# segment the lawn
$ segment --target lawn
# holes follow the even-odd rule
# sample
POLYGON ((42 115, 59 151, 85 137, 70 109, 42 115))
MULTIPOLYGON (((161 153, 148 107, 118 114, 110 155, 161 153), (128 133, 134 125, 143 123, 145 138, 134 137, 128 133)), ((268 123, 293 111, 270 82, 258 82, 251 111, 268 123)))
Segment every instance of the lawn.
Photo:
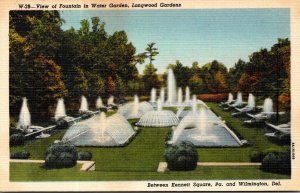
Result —
POLYGON ((42 164, 24 163, 11 163, 10 167, 11 173, 10 180, 13 181, 88 181, 111 180, 199 180, 232 179, 286 179, 290 176, 285 175, 262 172, 259 168, 246 166, 242 167, 199 167, 195 171, 179 172, 172 172, 158 173, 153 171, 151 172, 136 172, 138 171, 126 172, 122 171, 118 172, 96 171, 92 171, 88 172, 80 171, 80 165, 77 165, 76 167, 64 169, 56 169, 46 170, 42 168, 42 164))
MULTIPOLYGON (((14 181, 21 181, 64 180, 144 180, 193 179, 245 179, 288 178, 291 176, 285 175, 281 175, 263 172, 256 167, 198 167, 197 170, 189 172, 169 172, 161 174, 156 172, 159 162, 164 160, 164 145, 166 136, 169 128, 141 128, 141 131, 129 145, 125 147, 113 147, 109 148, 93 147, 79 147, 77 151, 88 151, 92 152, 93 156, 92 160, 96 162, 96 171, 88 172, 79 171, 79 166, 67 169, 53 170, 46 170, 39 164, 12 163, 10 166, 11 172, 11 179, 14 181)), ((256 149, 262 149, 273 148, 280 149, 285 147, 272 143, 264 135, 262 128, 249 128, 242 125, 242 121, 238 118, 234 118, 227 112, 222 111, 220 107, 215 103, 208 103, 212 110, 220 116, 238 132, 240 136, 248 140, 253 145, 246 147, 202 148, 198 148, 199 161, 206 162, 249 162, 249 156, 252 151, 256 149)), ((20 147, 15 147, 11 148, 11 152, 25 150, 31 153, 30 159, 44 159, 45 153, 48 146, 55 140, 63 137, 65 130, 62 130, 48 138, 36 140, 33 142, 20 147)), ((131 125, 138 120, 130 120, 131 125)), ((172 111, 177 111, 173 107, 172 111)))

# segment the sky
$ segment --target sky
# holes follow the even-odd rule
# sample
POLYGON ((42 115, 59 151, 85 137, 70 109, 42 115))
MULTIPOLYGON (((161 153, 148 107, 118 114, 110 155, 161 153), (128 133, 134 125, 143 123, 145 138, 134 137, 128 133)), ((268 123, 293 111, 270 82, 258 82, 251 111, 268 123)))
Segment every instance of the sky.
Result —
MULTIPOLYGON (((80 21, 87 18, 90 22, 91 17, 97 16, 106 23, 105 28, 108 34, 123 30, 127 33, 129 41, 136 47, 138 53, 144 52, 148 43, 155 42, 159 52, 153 63, 160 73, 165 72, 167 65, 179 60, 184 65, 191 66, 194 61, 198 61, 200 66, 217 59, 229 68, 233 67, 239 58, 247 61, 250 54, 262 48, 269 48, 276 43, 278 38, 290 38, 290 9, 209 9, 163 10, 71 10, 60 11, 61 16, 65 21, 62 27, 63 31, 74 27, 77 31, 80 27, 80 21)), ((141 74, 145 66, 150 61, 146 60, 145 64, 136 66, 141 74)))

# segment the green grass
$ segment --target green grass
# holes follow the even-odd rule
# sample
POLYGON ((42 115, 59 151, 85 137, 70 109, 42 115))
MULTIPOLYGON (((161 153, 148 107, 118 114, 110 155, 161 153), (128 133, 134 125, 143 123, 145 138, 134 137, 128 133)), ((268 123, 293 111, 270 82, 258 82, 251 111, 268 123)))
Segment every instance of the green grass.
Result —
POLYGON ((80 165, 75 166, 77 167, 62 169, 55 169, 47 170, 42 168, 42 164, 28 163, 11 163, 10 166, 11 175, 10 178, 11 181, 87 181, 110 180, 193 180, 226 179, 286 179, 290 176, 285 175, 263 172, 257 167, 244 166, 244 167, 198 167, 195 171, 179 172, 167 172, 163 173, 151 172, 125 172, 89 171, 91 172, 80 171, 80 165))
MULTIPOLYGON (((128 146, 124 147, 113 147, 109 148, 93 147, 78 147, 78 151, 88 151, 92 152, 93 156, 92 160, 96 161, 96 171, 88 172, 83 172, 79 170, 79 166, 67 169, 47 170, 41 167, 41 164, 10 163, 11 175, 11 180, 16 181, 74 180, 177 180, 200 179, 271 179, 288 178, 291 176, 263 172, 256 167, 198 167, 196 171, 158 173, 156 172, 159 162, 164 160, 164 142, 169 128, 142 128, 140 132, 128 146)), ((270 142, 264 135, 262 128, 249 128, 242 125, 242 120, 231 116, 230 112, 225 112, 215 103, 207 103, 211 108, 228 123, 232 126, 239 135, 248 140, 253 145, 248 147, 198 148, 199 161, 206 162, 249 162, 249 156, 252 151, 258 149, 264 150, 269 148, 280 149, 287 148, 270 142)), ((23 146, 11 148, 11 152, 26 150, 31 153, 30 159, 44 159, 45 154, 47 147, 57 139, 61 140, 66 130, 62 130, 48 138, 36 140, 29 144, 23 146)), ((138 120, 134 119, 128 121, 132 124, 138 120)), ((177 108, 166 108, 175 112, 177 108)))

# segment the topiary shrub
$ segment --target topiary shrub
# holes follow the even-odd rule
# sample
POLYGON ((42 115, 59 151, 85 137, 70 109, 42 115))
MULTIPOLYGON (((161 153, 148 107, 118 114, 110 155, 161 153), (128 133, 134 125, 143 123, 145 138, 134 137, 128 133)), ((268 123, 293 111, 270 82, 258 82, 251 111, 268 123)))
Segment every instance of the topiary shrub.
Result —
POLYGON ((78 155, 78 160, 91 160, 92 158, 92 153, 90 152, 79 152, 78 155))
POLYGON ((25 140, 25 136, 21 133, 16 133, 18 134, 12 134, 10 137, 10 146, 17 146, 24 145, 25 140))
POLYGON ((198 155, 197 151, 195 147, 192 142, 187 141, 183 141, 179 143, 181 144, 175 145, 171 145, 166 148, 164 156, 166 161, 168 165, 168 169, 172 171, 183 171, 194 170, 197 166, 198 159, 198 155))
POLYGON ((75 146, 71 144, 55 143, 57 144, 53 144, 47 149, 46 153, 45 164, 44 166, 47 168, 64 168, 71 167, 75 166, 77 162, 78 154, 75 146))
POLYGON ((68 126, 68 122, 64 119, 64 117, 61 118, 56 121, 56 129, 60 129, 58 130, 63 129, 64 129, 68 128, 69 124, 68 126))
POLYGON ((261 169, 265 171, 277 173, 288 174, 292 173, 291 172, 291 156, 290 151, 284 151, 286 152, 281 152, 275 153, 277 152, 272 153, 268 153, 264 158, 262 162, 261 169))
POLYGON ((262 162, 263 159, 265 155, 262 151, 253 151, 252 153, 251 151, 250 157, 250 161, 253 162, 262 162))
POLYGON ((19 152, 14 152, 10 153, 10 159, 28 159, 30 157, 30 153, 26 151, 23 151, 19 152))

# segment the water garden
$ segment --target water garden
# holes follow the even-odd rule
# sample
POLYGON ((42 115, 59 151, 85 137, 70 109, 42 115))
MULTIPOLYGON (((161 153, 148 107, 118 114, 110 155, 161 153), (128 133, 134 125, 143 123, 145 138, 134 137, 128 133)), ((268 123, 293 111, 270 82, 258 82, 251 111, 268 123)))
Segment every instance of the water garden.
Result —
MULTIPOLYGON (((104 24, 95 17, 92 22, 94 31, 88 32, 83 20, 81 30, 90 33, 88 37, 103 38, 98 45, 89 51, 102 48, 102 40, 109 44, 114 43, 115 47, 106 47, 110 53, 106 57, 104 52, 98 60, 87 62, 98 64, 88 67, 81 64, 91 58, 85 46, 81 51, 80 65, 66 66, 74 62, 74 58, 50 59, 39 54, 33 62, 33 69, 41 71, 35 75, 31 69, 14 65, 18 62, 16 57, 12 57, 10 87, 10 153, 10 180, 15 181, 52 181, 139 180, 262 179, 289 179, 291 170, 290 147, 291 122, 290 117, 289 71, 288 39, 281 40, 269 50, 262 50, 252 54, 249 64, 239 59, 234 68, 227 70, 225 66, 216 60, 201 67, 195 62, 191 68, 184 66, 178 61, 167 68, 165 74, 158 75, 152 62, 159 53, 154 43, 148 44, 145 53, 140 54, 128 53, 127 50, 133 48, 131 43, 117 41, 127 36, 122 32, 109 36, 103 30, 104 24), (282 72, 280 81, 270 73, 267 77, 265 69, 257 65, 269 60, 273 52, 282 55, 274 57, 280 60, 281 68, 287 68, 287 72, 282 72), (135 75, 135 66, 147 59, 151 62, 146 66, 142 77, 135 75), (20 73, 28 70, 30 77, 21 80, 20 73), (109 70, 102 69, 105 63, 109 70), (31 78, 41 78, 38 82, 31 78), (131 54, 130 61, 126 54, 131 54), (122 72, 128 65, 127 72, 122 72)), ((29 24, 43 26, 31 26, 25 34, 18 32, 18 21, 12 21, 11 44, 24 43, 13 41, 17 34, 26 38, 37 33, 30 30, 53 25, 53 17, 59 20, 59 16, 52 12, 42 12, 38 14, 32 13, 31 17, 47 23, 29 24)), ((87 34, 71 31, 64 32, 67 39, 70 34, 80 37, 81 44, 86 45, 87 34)), ((13 13, 12 17, 27 21, 26 15, 13 13)), ((75 47, 64 48, 60 51, 76 52, 75 47)), ((21 47, 13 47, 12 56, 21 47)), ((25 53, 23 60, 30 60, 25 53)), ((42 29, 39 35, 45 37, 42 29)), ((40 51, 44 45, 38 44, 40 51)), ((43 50, 49 54, 53 51, 43 50)), ((61 46, 73 46, 71 44, 61 46)), ((279 67, 275 65, 274 70, 279 67)))

